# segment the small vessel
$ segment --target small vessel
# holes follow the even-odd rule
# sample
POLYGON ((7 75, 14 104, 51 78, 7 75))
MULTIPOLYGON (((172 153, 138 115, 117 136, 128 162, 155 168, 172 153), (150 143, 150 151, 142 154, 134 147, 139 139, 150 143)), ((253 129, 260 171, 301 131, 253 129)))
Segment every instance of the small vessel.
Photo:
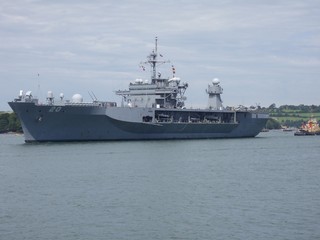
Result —
POLYGON ((290 132, 294 131, 294 128, 287 128, 282 130, 284 131, 282 132, 290 132))
POLYGON ((285 132, 291 132, 295 130, 295 128, 286 126, 282 126, 282 131, 285 132))
POLYGON ((189 84, 181 81, 175 74, 175 69, 172 65, 172 77, 164 78, 157 71, 157 66, 166 62, 158 60, 158 46, 156 37, 154 49, 143 64, 151 66, 151 76, 150 80, 137 79, 129 84, 129 90, 117 90, 116 95, 120 96, 122 100, 120 106, 115 102, 100 101, 93 97, 93 102, 84 102, 82 95, 76 94, 69 100, 65 100, 64 94, 60 94, 57 100, 52 91, 48 91, 46 103, 42 104, 33 96, 31 90, 25 93, 21 90, 18 97, 8 103, 20 119, 26 142, 43 141, 91 141, 116 140, 178 139, 227 138, 255 137, 264 127, 270 115, 244 109, 225 108, 222 104, 221 95, 223 90, 218 79, 214 79, 207 87, 208 101, 207 109, 187 109, 184 102, 187 98, 184 96, 189 84))
POLYGON ((307 123, 303 123, 302 125, 297 132, 294 133, 295 136, 299 136, 314 135, 320 135, 320 128, 318 123, 316 119, 317 118, 311 117, 308 121, 307 123))

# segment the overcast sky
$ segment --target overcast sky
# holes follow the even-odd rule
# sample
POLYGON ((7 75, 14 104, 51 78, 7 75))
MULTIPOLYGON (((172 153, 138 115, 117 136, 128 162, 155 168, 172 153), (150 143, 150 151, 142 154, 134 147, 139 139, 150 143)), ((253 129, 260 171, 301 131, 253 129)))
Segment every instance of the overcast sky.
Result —
MULTIPOLYGON (((139 65, 153 49, 155 36, 159 39, 158 51, 171 63, 166 66, 169 70, 172 63, 176 69, 176 75, 189 84, 186 105, 194 107, 206 107, 207 97, 205 90, 213 78, 219 78, 224 91, 222 98, 224 106, 251 105, 260 104, 267 107, 273 103, 279 106, 285 104, 320 104, 320 1, 270 0, 263 1, 253 0, 177 0, 171 1, 133 0, 93 0, 89 1, 71 0, 38 1, 34 0, 0 0, 0 110, 9 110, 8 102, 18 95, 20 89, 25 91, 29 90, 44 100, 48 90, 52 90, 57 98, 62 91, 68 100, 76 93, 81 93, 86 101, 91 100, 88 91, 93 92, 99 99, 120 102, 121 98, 114 94, 114 90, 127 89, 130 82, 138 78, 150 79, 148 71, 143 72, 139 65)), ((163 65, 160 70, 163 76, 170 76, 170 72, 163 65)))

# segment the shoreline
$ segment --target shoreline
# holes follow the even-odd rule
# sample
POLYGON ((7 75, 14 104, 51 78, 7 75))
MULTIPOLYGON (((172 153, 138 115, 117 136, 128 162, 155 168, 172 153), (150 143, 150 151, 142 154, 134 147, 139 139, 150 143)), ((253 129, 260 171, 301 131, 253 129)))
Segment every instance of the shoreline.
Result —
POLYGON ((0 132, 1 135, 23 135, 23 132, 19 132, 7 131, 3 131, 5 132, 0 132))

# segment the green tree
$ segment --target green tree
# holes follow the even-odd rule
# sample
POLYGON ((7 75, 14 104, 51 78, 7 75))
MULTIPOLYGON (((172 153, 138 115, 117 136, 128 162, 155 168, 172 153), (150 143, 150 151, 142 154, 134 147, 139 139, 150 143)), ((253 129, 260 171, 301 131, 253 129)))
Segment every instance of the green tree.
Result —
POLYGON ((18 132, 22 132, 22 128, 20 122, 15 113, 4 113, 0 114, 0 133, 9 132, 7 131, 18 132))
POLYGON ((266 126, 266 128, 269 129, 281 129, 281 124, 276 120, 272 118, 271 118, 267 121, 266 126))
POLYGON ((9 123, 8 120, 8 115, 10 114, 5 113, 4 114, 0 114, 0 134, 1 132, 5 132, 7 131, 8 123, 9 123))

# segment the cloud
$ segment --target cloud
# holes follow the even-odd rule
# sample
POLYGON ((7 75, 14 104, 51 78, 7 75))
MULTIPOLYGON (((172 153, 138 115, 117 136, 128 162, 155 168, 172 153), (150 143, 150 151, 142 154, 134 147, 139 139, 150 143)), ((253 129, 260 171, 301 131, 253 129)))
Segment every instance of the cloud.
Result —
POLYGON ((140 72, 139 64, 153 48, 155 35, 159 37, 159 51, 176 66, 177 72, 184 81, 188 81, 190 86, 186 94, 193 105, 206 105, 206 96, 204 90, 213 77, 220 78, 225 90, 225 103, 237 105, 239 100, 252 104, 259 102, 267 106, 274 102, 278 105, 288 103, 317 104, 320 100, 315 89, 319 87, 320 30, 318 26, 320 5, 317 1, 238 1, 185 0, 167 2, 142 0, 136 1, 121 0, 117 1, 23 1, 16 0, 0 2, 0 84, 5 84, 7 90, 0 98, 0 109, 9 109, 6 103, 21 88, 32 88, 38 85, 37 73, 40 72, 41 85, 43 89, 49 88, 62 89, 66 92, 97 90, 96 95, 105 97, 108 91, 108 100, 114 100, 113 89, 126 88, 128 83, 136 78, 148 78, 147 72, 140 72), (287 88, 293 93, 299 94, 300 88, 293 83, 305 78, 315 86, 303 98, 297 99, 293 94, 286 96, 287 88))

